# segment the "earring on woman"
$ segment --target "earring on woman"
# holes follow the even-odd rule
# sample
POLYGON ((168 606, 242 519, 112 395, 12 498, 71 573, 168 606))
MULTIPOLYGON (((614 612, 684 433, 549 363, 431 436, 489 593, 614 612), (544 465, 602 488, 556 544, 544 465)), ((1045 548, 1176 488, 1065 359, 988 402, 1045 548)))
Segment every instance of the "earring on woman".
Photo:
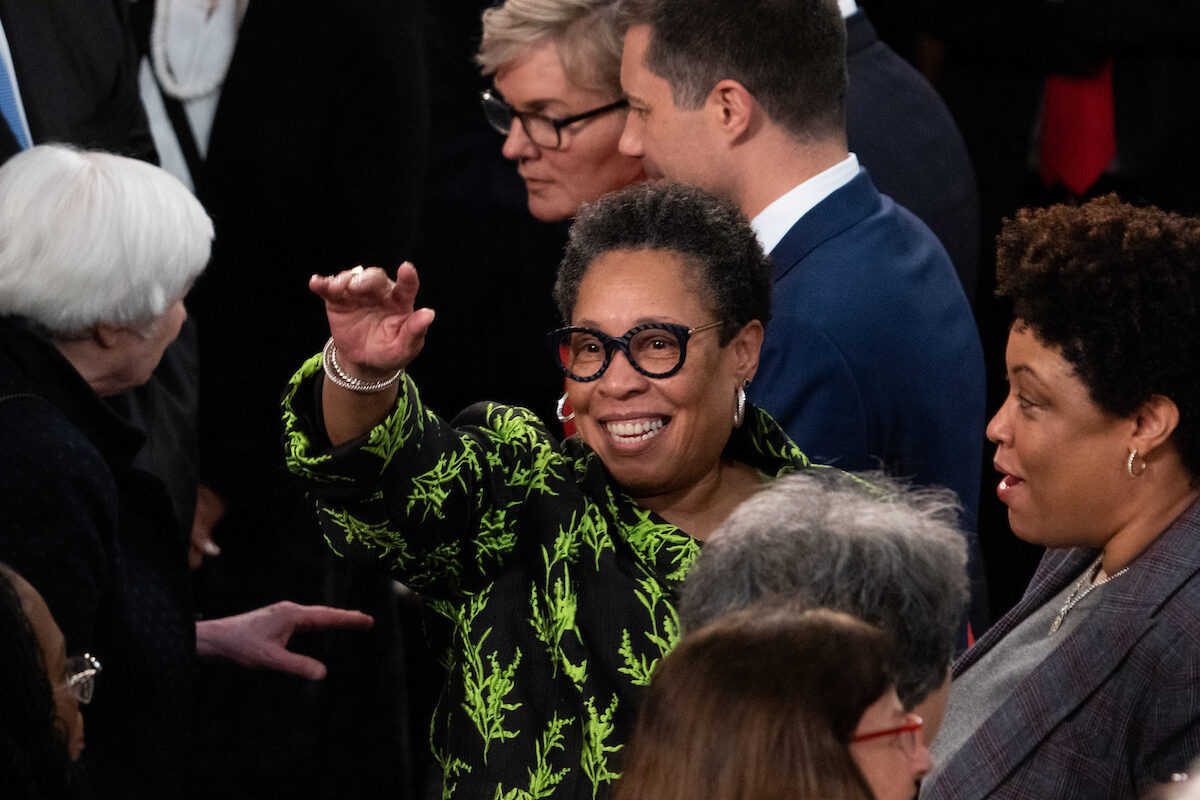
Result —
POLYGON ((1127 461, 1127 470, 1131 477, 1139 477, 1144 474, 1147 468, 1147 463, 1144 458, 1140 460, 1141 467, 1136 473, 1133 466, 1138 453, 1138 449, 1132 449, 1127 461))
POLYGON ((735 393, 735 410, 733 418, 733 428, 740 428, 744 420, 746 399, 744 387, 749 385, 749 381, 745 380, 742 385, 737 386, 735 393))
POLYGON ((560 422, 567 422, 573 419, 575 415, 573 409, 569 415, 564 415, 564 407, 568 400, 568 394, 564 392, 564 394, 558 399, 556 409, 556 416, 560 422))

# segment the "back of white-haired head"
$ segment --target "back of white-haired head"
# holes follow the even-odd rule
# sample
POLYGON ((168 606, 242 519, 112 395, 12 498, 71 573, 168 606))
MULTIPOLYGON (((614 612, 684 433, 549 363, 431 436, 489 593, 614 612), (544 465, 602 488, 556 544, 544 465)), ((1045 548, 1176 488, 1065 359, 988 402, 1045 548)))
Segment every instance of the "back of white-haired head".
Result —
POLYGON ((855 476, 828 468, 816 468, 782 478, 738 507, 710 537, 681 588, 678 607, 684 630, 694 630, 723 615, 767 597, 784 596, 851 614, 881 628, 893 638, 899 652, 897 690, 906 707, 913 707, 943 683, 968 598, 965 539, 956 526, 959 506, 952 490, 908 487, 879 473, 855 476))
POLYGON ((52 332, 74 333, 101 322, 139 327, 150 322, 180 298, 208 262, 213 235, 213 225, 199 202, 177 179, 155 165, 122 156, 55 145, 40 145, 11 157, 0 169, 0 313, 27 317, 52 332))

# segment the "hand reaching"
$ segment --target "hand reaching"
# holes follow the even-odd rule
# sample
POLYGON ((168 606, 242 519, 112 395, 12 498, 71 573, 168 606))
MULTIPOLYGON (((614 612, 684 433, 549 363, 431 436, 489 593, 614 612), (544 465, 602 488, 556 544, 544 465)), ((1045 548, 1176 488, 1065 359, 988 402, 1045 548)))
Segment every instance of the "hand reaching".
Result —
POLYGON ((406 262, 399 267, 396 280, 392 281, 382 269, 357 267, 331 276, 311 276, 309 288, 325 301, 330 330, 334 340, 340 365, 353 376, 365 380, 385 379, 411 362, 422 349, 425 337, 435 313, 429 308, 414 309, 419 282, 416 271, 411 263, 406 262))
POLYGON ((369 629, 374 619, 363 612, 320 606, 305 606, 283 601, 242 614, 197 623, 197 652, 200 657, 225 659, 249 668, 277 670, 315 680, 325 677, 326 668, 320 661, 285 649, 294 632, 343 628, 369 629))

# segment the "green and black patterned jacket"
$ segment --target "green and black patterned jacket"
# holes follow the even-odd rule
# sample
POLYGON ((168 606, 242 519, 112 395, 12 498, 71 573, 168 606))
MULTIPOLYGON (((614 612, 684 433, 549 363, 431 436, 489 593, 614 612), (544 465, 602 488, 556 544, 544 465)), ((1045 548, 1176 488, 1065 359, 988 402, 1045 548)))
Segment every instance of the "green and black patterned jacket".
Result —
MULTIPOLYGON (((396 410, 366 437, 330 450, 318 421, 313 376, 322 371, 317 355, 293 379, 283 403, 288 463, 317 504, 325 534, 335 549, 346 545, 365 547, 385 563, 395 577, 422 594, 432 610, 448 621, 444 660, 450 675, 433 722, 432 748, 444 771, 444 799, 603 798, 607 784, 619 773, 619 753, 630 728, 639 694, 657 661, 675 645, 679 634, 673 592, 700 549, 698 541, 636 504, 612 482, 598 456, 575 436, 560 444, 530 411, 483 403, 463 413, 452 427, 424 408, 406 375, 396 410)), ((749 407, 746 422, 731 438, 728 454, 774 477, 809 465, 807 459, 766 414, 749 407)))

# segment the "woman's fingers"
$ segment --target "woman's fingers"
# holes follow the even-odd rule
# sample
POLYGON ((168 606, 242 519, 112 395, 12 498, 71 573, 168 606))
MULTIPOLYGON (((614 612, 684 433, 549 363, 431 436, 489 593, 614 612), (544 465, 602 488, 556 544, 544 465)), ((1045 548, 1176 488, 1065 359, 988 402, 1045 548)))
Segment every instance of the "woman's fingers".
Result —
POLYGON ((393 370, 398 366, 406 366, 421 350, 434 314, 429 308, 415 309, 415 301, 420 282, 412 263, 406 262, 399 267, 394 282, 383 269, 358 267, 329 276, 313 275, 309 281, 310 289, 325 301, 327 314, 340 361, 350 370, 364 370, 363 374, 393 370))

